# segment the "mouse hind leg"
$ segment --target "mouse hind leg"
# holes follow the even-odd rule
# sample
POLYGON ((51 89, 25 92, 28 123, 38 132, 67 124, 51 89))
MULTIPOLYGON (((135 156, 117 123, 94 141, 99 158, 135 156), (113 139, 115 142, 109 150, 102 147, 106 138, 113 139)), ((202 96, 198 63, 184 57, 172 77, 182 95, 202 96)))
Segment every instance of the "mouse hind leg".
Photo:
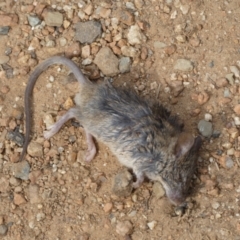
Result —
POLYGON ((85 157, 85 161, 89 162, 93 159, 96 154, 96 146, 93 139, 93 136, 85 130, 86 138, 87 143, 88 147, 85 157))
POLYGON ((58 132, 64 123, 65 123, 69 120, 73 118, 77 118, 79 111, 79 109, 75 108, 71 108, 62 116, 60 118, 57 122, 48 128, 48 131, 44 131, 44 138, 48 139, 50 138, 58 132))
MULTIPOLYGON (((79 113, 79 109, 77 108, 71 108, 62 116, 60 118, 57 122, 48 128, 48 131, 45 131, 44 134, 44 138, 48 139, 50 138, 58 132, 64 123, 73 118, 74 118, 78 119, 79 113)), ((93 138, 93 136, 85 130, 86 138, 87 143, 88 147, 85 158, 85 161, 89 162, 93 159, 96 154, 96 147, 93 138)))
POLYGON ((137 188, 141 186, 140 185, 143 183, 145 175, 143 172, 138 169, 133 169, 134 174, 135 174, 137 179, 135 180, 137 181, 133 182, 133 185, 132 183, 133 188, 137 188))

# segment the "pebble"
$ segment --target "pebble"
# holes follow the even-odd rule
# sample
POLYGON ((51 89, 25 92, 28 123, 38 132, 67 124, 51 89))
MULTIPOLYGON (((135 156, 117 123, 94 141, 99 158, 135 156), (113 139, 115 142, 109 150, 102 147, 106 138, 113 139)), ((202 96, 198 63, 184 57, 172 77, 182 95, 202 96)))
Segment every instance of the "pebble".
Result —
POLYGON ((106 203, 103 208, 104 212, 106 212, 107 213, 111 211, 113 207, 113 204, 111 203, 106 203))
POLYGON ((135 3, 136 8, 141 9, 143 6, 144 5, 144 1, 142 0, 134 0, 134 5, 135 3))
POLYGON ((181 3, 180 8, 180 9, 185 16, 188 12, 190 8, 190 5, 188 4, 182 5, 181 3))
POLYGON ((236 126, 239 126, 240 124, 240 118, 236 116, 234 118, 234 122, 236 126))
POLYGON ((231 96, 230 90, 227 88, 224 89, 224 95, 223 93, 224 97, 225 98, 230 98, 231 96))
POLYGON ((119 235, 124 236, 131 234, 133 231, 133 226, 131 222, 129 221, 124 221, 122 222, 118 222, 116 226, 116 231, 119 235))
POLYGON ((43 17, 46 24, 47 25, 53 27, 61 27, 63 23, 63 14, 59 13, 61 12, 51 11, 47 11, 49 10, 45 11, 44 10, 43 17))
MULTIPOLYGON (((3 85, 0 90, 3 94, 7 94, 10 90, 9 86, 5 85, 3 85)), ((0 64, 1 64, 1 63, 0 62, 0 64)))
POLYGON ((0 14, 0 18, 2 23, 4 23, 4 26, 16 26, 18 24, 19 20, 19 18, 17 14, 0 14))
POLYGON ((136 49, 134 47, 130 46, 123 46, 122 48, 121 46, 121 51, 124 56, 126 56, 134 58, 138 55, 136 54, 138 54, 136 49))
POLYGON ((7 234, 8 228, 7 226, 2 224, 1 226, 0 224, 0 236, 5 236, 7 234))
POLYGON ((119 72, 118 66, 119 64, 118 58, 117 58, 109 47, 104 47, 100 49, 100 50, 97 54, 94 60, 94 62, 103 73, 104 75, 109 76, 114 76, 118 74, 119 72))
POLYGON ((51 114, 50 113, 46 113, 48 114, 45 114, 43 118, 43 122, 45 123, 46 127, 46 129, 48 129, 54 124, 54 120, 51 114))
POLYGON ((130 71, 131 61, 130 57, 121 57, 119 61, 119 70, 121 73, 125 73, 130 71))
POLYGON ((212 121, 212 115, 210 113, 206 113, 204 116, 205 121, 209 121, 207 122, 212 121))
POLYGON ((223 167, 229 169, 233 167, 234 165, 234 163, 231 157, 226 155, 222 156, 218 159, 219 164, 223 167))
POLYGON ((43 220, 44 218, 45 220, 45 213, 41 212, 36 215, 36 219, 38 222, 43 220))
POLYGON ((198 104, 202 105, 208 101, 209 99, 209 95, 204 91, 200 93, 199 93, 197 97, 198 104))
POLYGON ((186 41, 186 36, 182 35, 177 35, 176 38, 177 41, 181 43, 185 43, 186 41))
POLYGON ((165 194, 165 190, 163 188, 162 184, 159 182, 154 182, 153 187, 153 195, 158 199, 162 198, 165 194))
POLYGON ((213 132, 213 130, 212 123, 205 120, 200 120, 198 124, 198 129, 202 136, 207 137, 211 137, 211 136, 213 132))
POLYGON ((125 197, 130 196, 133 188, 132 185, 133 181, 132 176, 127 170, 123 170, 125 171, 119 173, 114 177, 112 185, 112 190, 114 194, 120 197, 125 197))
MULTIPOLYGON (((8 79, 13 78, 14 74, 13 73, 13 69, 10 65, 6 64, 2 64, 2 68, 5 72, 6 76, 8 79)), ((6 55, 8 54, 6 53, 5 53, 6 55)))
POLYGON ((10 29, 10 27, 8 26, 0 26, 0 35, 7 35, 10 29))
POLYGON ((28 162, 26 161, 22 161, 17 163, 12 164, 12 169, 13 175, 17 178, 19 178, 23 180, 28 180, 29 178, 30 166, 28 162))
POLYGON ((113 11, 112 16, 112 17, 116 18, 121 22, 129 26, 132 26, 134 23, 134 17, 132 13, 129 12, 131 11, 119 9, 115 11, 113 11))
POLYGON ((31 141, 28 146, 27 151, 28 154, 33 157, 42 157, 43 153, 42 144, 41 144, 37 142, 31 141))
POLYGON ((9 183, 8 179, 4 178, 6 177, 1 177, 0 180, 0 192, 3 192, 4 193, 9 191, 9 183))
POLYGON ((10 60, 9 56, 4 55, 0 55, 0 64, 4 64, 8 62, 10 60))
POLYGON ((21 195, 23 194, 15 193, 14 192, 14 197, 13 201, 15 205, 21 205, 27 203, 26 199, 21 195))
POLYGON ((64 103, 63 106, 64 109, 68 110, 74 106, 74 103, 71 97, 68 97, 64 103))
POLYGON ((39 16, 33 15, 28 15, 27 18, 28 16, 28 21, 31 26, 34 27, 40 24, 41 22, 41 20, 37 17, 39 16))
POLYGON ((100 22, 91 20, 91 21, 82 22, 78 22, 75 26, 76 30, 75 36, 76 40, 81 42, 82 43, 90 43, 94 42, 96 38, 101 36, 102 32, 101 22, 100 24, 100 22))
POLYGON ((155 41, 153 44, 154 48, 157 49, 165 48, 167 45, 164 43, 159 41, 155 41))
POLYGON ((234 109, 233 109, 236 114, 239 115, 240 115, 240 104, 236 104, 238 105, 235 105, 234 109))
POLYGON ((239 78, 240 77, 240 73, 238 68, 235 66, 230 66, 230 70, 234 75, 235 77, 239 78))
POLYGON ((228 74, 225 76, 227 80, 228 80, 231 85, 235 84, 234 83, 234 75, 235 74, 232 73, 228 74))
POLYGON ((218 88, 225 87, 228 85, 228 82, 226 78, 222 77, 222 78, 216 80, 216 85, 218 88))
POLYGON ((30 184, 28 189, 29 195, 29 200, 31 204, 40 203, 41 201, 41 199, 39 195, 39 186, 34 184, 30 184))
POLYGON ((39 39, 37 37, 33 37, 31 42, 28 48, 29 51, 36 49, 39 49, 40 47, 39 39))
POLYGON ((12 176, 9 180, 9 183, 14 186, 17 186, 21 184, 21 181, 19 179, 12 176))
POLYGON ((146 41, 146 37, 142 32, 138 25, 134 25, 132 26, 131 26, 127 35, 127 37, 129 44, 133 45, 137 44, 141 44, 141 43, 146 41))
POLYGON ((175 64, 174 67, 175 70, 185 71, 189 71, 193 70, 193 66, 191 62, 192 61, 190 61, 186 59, 178 59, 175 64))
POLYGON ((17 131, 20 129, 16 129, 13 131, 9 131, 7 135, 7 139, 12 141, 16 143, 17 145, 21 147, 22 145, 23 147, 24 140, 24 136, 19 132, 17 131))
POLYGON ((90 52, 91 50, 89 45, 84 45, 86 46, 83 46, 81 50, 82 52, 81 51, 81 56, 84 58, 88 58, 90 56, 90 52))
POLYGON ((172 45, 165 47, 164 50, 167 55, 173 55, 171 54, 175 53, 176 49, 177 49, 176 45, 172 45))
POLYGON ((152 230, 155 228, 155 227, 157 223, 157 221, 153 220, 155 221, 148 222, 147 225, 151 231, 152 230))

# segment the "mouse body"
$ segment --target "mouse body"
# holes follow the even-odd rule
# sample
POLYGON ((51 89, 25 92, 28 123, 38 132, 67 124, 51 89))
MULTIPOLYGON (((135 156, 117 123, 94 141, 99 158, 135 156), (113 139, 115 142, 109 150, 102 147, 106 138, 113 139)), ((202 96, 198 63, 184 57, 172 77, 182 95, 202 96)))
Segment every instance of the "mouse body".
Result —
POLYGON ((48 139, 58 132, 64 123, 73 118, 77 119, 83 127, 85 131, 88 148, 85 159, 87 161, 91 161, 96 154, 96 148, 93 137, 107 145, 116 156, 120 163, 129 168, 131 168, 136 176, 136 180, 133 184, 134 189, 139 187, 146 177, 154 181, 160 181, 165 189, 166 194, 172 203, 177 206, 184 204, 189 191, 190 182, 195 171, 197 163, 198 151, 201 145, 201 137, 194 137, 189 133, 183 131, 183 125, 179 123, 178 118, 174 116, 160 104, 149 102, 140 97, 133 91, 115 87, 108 82, 98 83, 93 83, 83 76, 81 71, 73 61, 64 57, 55 56, 48 59, 36 67, 34 71, 31 75, 26 89, 25 96, 26 136, 21 157, 23 160, 30 138, 31 119, 30 106, 30 98, 35 83, 40 74, 51 65, 56 64, 62 64, 68 66, 77 79, 80 85, 79 93, 75 97, 76 106, 70 109, 52 126, 44 133, 44 137, 48 139))

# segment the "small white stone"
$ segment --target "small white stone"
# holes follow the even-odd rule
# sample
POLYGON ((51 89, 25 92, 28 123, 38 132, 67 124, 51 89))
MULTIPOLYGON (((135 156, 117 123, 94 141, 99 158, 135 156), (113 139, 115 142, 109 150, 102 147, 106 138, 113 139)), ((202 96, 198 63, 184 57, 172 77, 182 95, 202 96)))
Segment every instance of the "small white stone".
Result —
POLYGON ((208 113, 206 113, 204 117, 205 120, 208 121, 212 121, 212 115, 208 113))
POLYGON ((154 220, 154 221, 147 223, 147 227, 148 226, 150 230, 153 230, 157 223, 158 222, 154 220))
POLYGON ((43 213, 39 213, 36 215, 36 219, 38 222, 44 219, 45 218, 45 214, 43 213))
POLYGON ((190 8, 190 5, 189 5, 185 4, 187 5, 182 5, 181 4, 180 9, 185 16, 188 12, 190 8))
POLYGON ((55 79, 54 78, 51 74, 49 77, 49 81, 52 82, 54 82, 55 79))
POLYGON ((213 204, 212 202, 212 208, 216 210, 217 209, 219 208, 220 204, 218 202, 214 202, 213 204))
POLYGON ((87 58, 82 61, 82 65, 88 65, 92 63, 92 60, 88 58, 87 58))
POLYGON ((172 19, 175 19, 177 15, 177 11, 176 10, 171 14, 170 18, 172 19))
POLYGON ((126 8, 129 9, 136 11, 134 10, 136 10, 134 4, 131 2, 127 2, 126 4, 126 8))
POLYGON ((234 122, 236 126, 239 126, 240 124, 240 118, 238 117, 234 117, 234 122))

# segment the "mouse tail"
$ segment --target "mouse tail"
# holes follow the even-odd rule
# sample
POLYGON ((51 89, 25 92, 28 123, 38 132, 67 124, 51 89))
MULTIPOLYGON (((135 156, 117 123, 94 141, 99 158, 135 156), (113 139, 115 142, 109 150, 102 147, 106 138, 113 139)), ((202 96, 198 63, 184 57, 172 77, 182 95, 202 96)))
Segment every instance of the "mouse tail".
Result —
POLYGON ((47 59, 38 65, 32 73, 29 78, 29 79, 25 92, 24 100, 25 112, 25 132, 26 130, 25 136, 25 140, 23 145, 23 149, 19 161, 22 161, 27 151, 27 148, 30 140, 31 120, 31 103, 30 99, 33 91, 33 89, 38 78, 49 66, 57 64, 61 64, 69 68, 72 72, 76 78, 80 85, 83 84, 92 84, 90 80, 87 79, 77 65, 71 60, 65 57, 61 56, 54 56, 47 59))

